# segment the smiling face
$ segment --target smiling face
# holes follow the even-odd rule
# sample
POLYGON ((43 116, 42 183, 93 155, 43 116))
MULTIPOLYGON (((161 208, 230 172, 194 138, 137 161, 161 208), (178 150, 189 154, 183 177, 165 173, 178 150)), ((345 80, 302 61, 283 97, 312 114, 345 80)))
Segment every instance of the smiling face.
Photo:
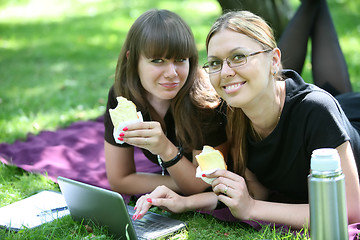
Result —
POLYGON ((141 84, 147 93, 147 98, 150 102, 152 99, 165 100, 172 100, 177 94, 184 85, 188 76, 190 67, 188 58, 182 59, 167 59, 163 58, 159 59, 147 58, 145 55, 141 54, 139 59, 138 68, 139 76, 141 84))
MULTIPOLYGON (((254 104, 262 98, 273 83, 271 72, 272 52, 267 53, 262 53, 247 57, 247 63, 238 67, 230 68, 226 61, 223 62, 223 66, 221 71, 210 75, 211 82, 218 94, 231 106, 241 108, 245 107, 249 104, 254 104)), ((264 50, 259 43, 245 35, 226 29, 222 29, 213 35, 210 40, 208 46, 208 61, 217 60, 223 60, 228 57, 232 58, 237 55, 247 55, 259 51, 264 50)))
POLYGON ((140 110, 148 110, 150 105, 155 108, 160 109, 168 108, 171 99, 175 102, 187 96, 194 82, 197 73, 198 55, 196 43, 190 28, 182 18, 173 12, 166 10, 151 9, 142 14, 134 23, 130 28, 119 56, 115 74, 115 82, 114 86, 115 92, 118 96, 123 96, 134 102, 140 110), (168 102, 160 101, 165 99, 168 102), (175 76, 174 72, 179 75, 175 76))

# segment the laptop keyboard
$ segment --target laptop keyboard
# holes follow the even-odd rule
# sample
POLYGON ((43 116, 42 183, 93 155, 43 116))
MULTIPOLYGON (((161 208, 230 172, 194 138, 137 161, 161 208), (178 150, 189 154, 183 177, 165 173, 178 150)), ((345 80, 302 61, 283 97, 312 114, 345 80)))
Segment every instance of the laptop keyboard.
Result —
POLYGON ((151 219, 150 219, 145 215, 142 219, 134 220, 132 219, 133 215, 135 212, 133 208, 127 205, 127 207, 130 219, 132 220, 133 225, 137 232, 139 231, 143 231, 148 230, 146 231, 152 230, 156 230, 168 227, 167 225, 163 223, 158 221, 154 221, 151 219))
POLYGON ((153 221, 145 218, 141 218, 143 219, 138 220, 140 219, 134 221, 133 219, 132 222, 137 232, 140 231, 150 231, 157 230, 169 227, 167 225, 162 223, 153 221))
POLYGON ((184 226, 184 223, 180 222, 177 220, 169 218, 165 218, 165 217, 160 215, 151 213, 146 214, 142 219, 132 220, 132 217, 135 212, 133 208, 127 205, 128 212, 136 233, 139 239, 152 239, 156 236, 160 234, 161 235, 165 235, 173 233, 177 230, 184 226), (174 221, 176 222, 174 225, 174 221))

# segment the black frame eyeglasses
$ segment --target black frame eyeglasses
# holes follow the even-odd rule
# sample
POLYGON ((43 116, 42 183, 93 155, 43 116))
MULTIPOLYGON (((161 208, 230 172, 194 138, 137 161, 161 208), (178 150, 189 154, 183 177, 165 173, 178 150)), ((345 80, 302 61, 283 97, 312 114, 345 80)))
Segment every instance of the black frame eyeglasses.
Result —
POLYGON ((258 51, 248 54, 240 54, 236 53, 222 60, 220 59, 216 59, 209 61, 204 64, 202 68, 209 74, 212 74, 220 72, 222 70, 224 61, 226 61, 229 67, 232 68, 241 66, 247 63, 247 58, 261 53, 267 53, 273 50, 271 49, 265 49, 267 50, 262 50, 258 51))

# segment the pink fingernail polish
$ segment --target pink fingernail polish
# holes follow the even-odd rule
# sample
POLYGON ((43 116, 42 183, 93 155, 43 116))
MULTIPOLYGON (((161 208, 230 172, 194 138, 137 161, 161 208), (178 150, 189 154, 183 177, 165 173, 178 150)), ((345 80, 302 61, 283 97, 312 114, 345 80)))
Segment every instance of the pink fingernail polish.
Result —
POLYGON ((124 127, 123 130, 123 131, 127 131, 128 129, 128 127, 124 127))
POLYGON ((118 135, 121 137, 125 136, 124 135, 124 133, 122 132, 118 135))
POLYGON ((135 206, 134 209, 135 210, 138 208, 135 206))
POLYGON ((152 203, 152 199, 151 198, 147 198, 146 201, 150 203, 152 203))
POLYGON ((119 136, 118 140, 123 141, 124 139, 120 137, 119 136))
POLYGON ((135 220, 136 215, 134 214, 132 217, 133 220, 135 220))
POLYGON ((206 177, 206 175, 204 174, 202 174, 202 177, 206 177))

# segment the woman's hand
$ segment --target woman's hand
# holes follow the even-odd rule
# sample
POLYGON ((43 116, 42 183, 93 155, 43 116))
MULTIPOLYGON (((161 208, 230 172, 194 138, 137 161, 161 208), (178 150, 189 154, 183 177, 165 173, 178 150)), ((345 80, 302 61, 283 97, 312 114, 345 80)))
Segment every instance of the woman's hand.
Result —
POLYGON ((123 141, 131 145, 149 150, 152 154, 159 155, 165 150, 170 142, 164 133, 159 122, 153 121, 148 121, 144 122, 140 122, 129 125, 122 130, 119 135, 119 140, 123 141))
POLYGON ((133 216, 134 220, 142 218, 152 205, 171 212, 176 213, 180 213, 186 211, 185 204, 185 197, 179 195, 170 189, 165 186, 158 186, 152 193, 144 195, 137 200, 134 210, 136 210, 133 216))
POLYGON ((213 173, 206 176, 215 179, 212 184, 213 191, 218 195, 218 200, 222 202, 227 205, 231 212, 233 216, 239 219, 244 220, 248 220, 251 216, 251 212, 254 206, 255 201, 249 194, 244 178, 236 174, 226 170, 218 170, 213 173))

